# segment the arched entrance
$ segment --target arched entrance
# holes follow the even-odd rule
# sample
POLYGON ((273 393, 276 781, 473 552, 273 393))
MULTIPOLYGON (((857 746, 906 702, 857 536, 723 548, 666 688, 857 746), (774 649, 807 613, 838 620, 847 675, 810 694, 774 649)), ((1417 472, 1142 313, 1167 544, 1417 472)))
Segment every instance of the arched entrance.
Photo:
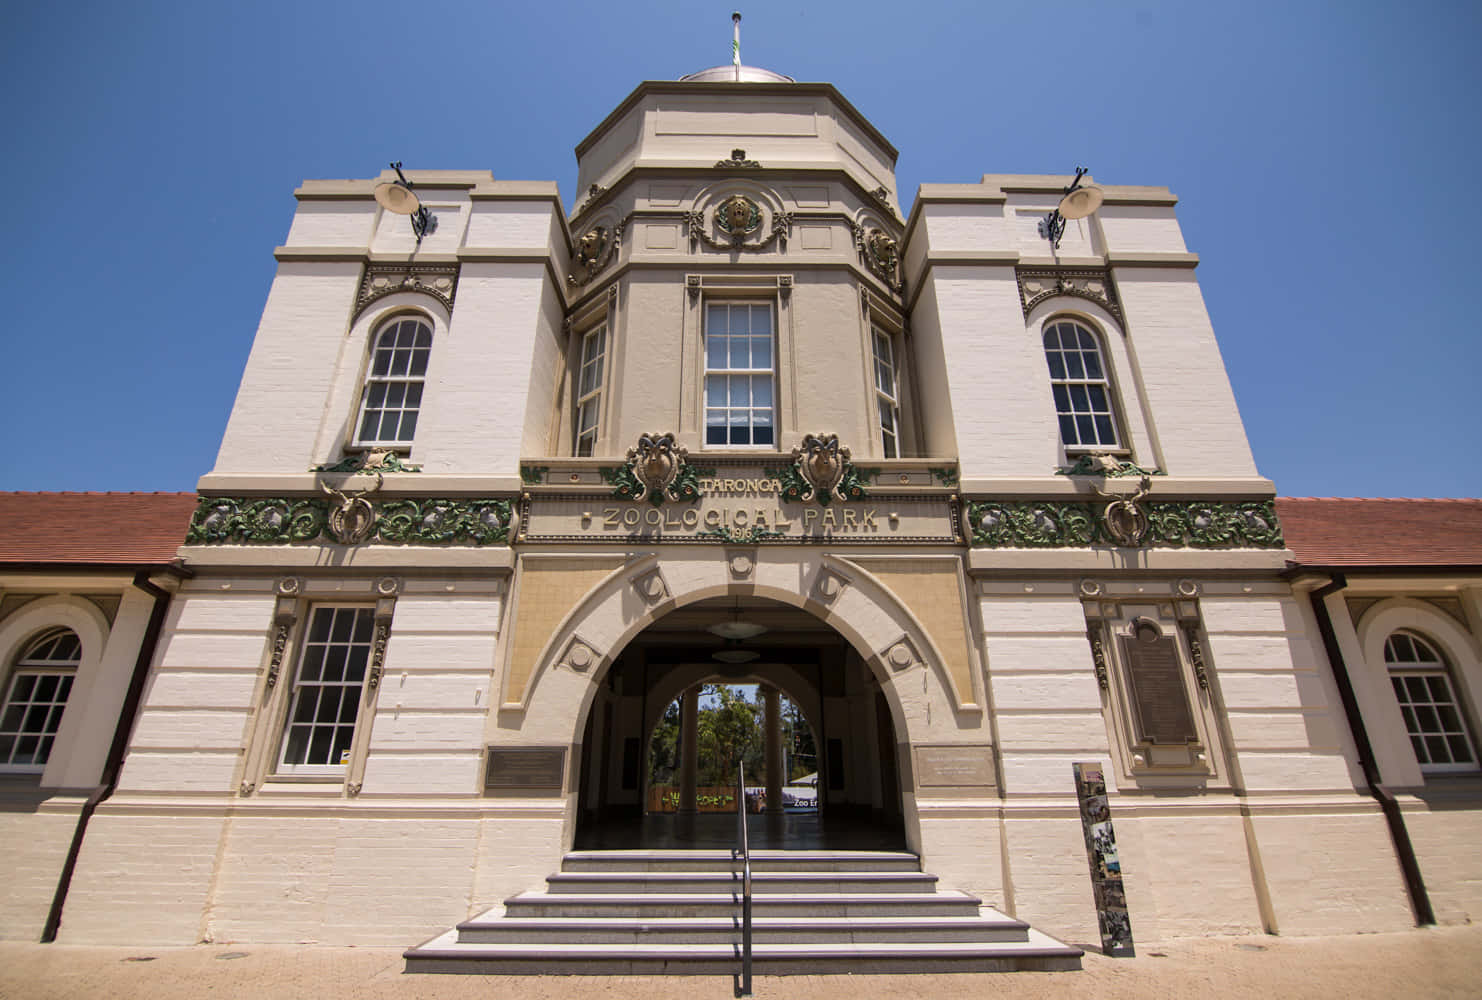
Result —
MULTIPOLYGON (((754 847, 828 849, 899 849, 906 846, 897 755, 898 741, 886 697, 874 672, 845 637, 810 612, 764 597, 735 594, 701 599, 658 617, 616 653, 590 704, 582 742, 575 847, 592 849, 723 847, 735 842, 737 797, 717 787, 700 787, 700 733, 706 686, 739 686, 751 706, 738 715, 755 714, 763 746, 760 772, 747 782, 767 806, 748 820, 754 847), (784 708, 790 701, 806 731, 817 766, 799 775, 786 763, 784 708), (677 723, 679 731, 670 773, 654 769, 654 734, 677 723), (787 809, 784 789, 795 778, 811 778, 815 809, 787 809)), ((710 733, 707 740, 742 738, 732 719, 731 735, 710 733)), ((734 783, 734 767, 722 777, 734 783)))

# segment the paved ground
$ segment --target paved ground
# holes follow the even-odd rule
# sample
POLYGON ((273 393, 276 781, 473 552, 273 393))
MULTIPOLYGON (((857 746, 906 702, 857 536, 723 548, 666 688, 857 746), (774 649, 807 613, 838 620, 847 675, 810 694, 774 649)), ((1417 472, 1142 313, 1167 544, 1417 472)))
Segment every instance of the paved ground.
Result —
MULTIPOLYGON (((921 997, 942 1000, 973 997, 1189 1000, 1228 997, 1414 1000, 1482 996, 1482 925, 1334 938, 1268 937, 1193 939, 1140 948, 1137 959, 1111 959, 1088 953, 1081 972, 988 975, 761 977, 755 981, 755 996, 810 1000, 921 997)), ((0 999, 97 997, 154 1000, 216 996, 274 1000, 470 998, 528 1000, 619 998, 642 1000, 724 1000, 733 996, 732 981, 717 977, 515 977, 404 975, 399 950, 300 946, 218 945, 183 948, 136 949, 0 943, 0 999)))

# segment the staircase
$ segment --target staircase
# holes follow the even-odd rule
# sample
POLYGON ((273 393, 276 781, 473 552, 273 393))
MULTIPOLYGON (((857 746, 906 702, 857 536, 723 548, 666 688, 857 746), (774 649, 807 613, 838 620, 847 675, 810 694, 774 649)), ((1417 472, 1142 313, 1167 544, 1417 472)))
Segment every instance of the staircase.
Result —
MULTIPOLYGON (((583 851, 566 854, 561 871, 548 877, 545 891, 523 893, 405 953, 406 972, 438 973, 625 975, 730 975, 739 969, 741 876, 729 850, 710 851, 583 851)), ((761 975, 1079 970, 1082 953, 998 912, 968 893, 939 887, 914 854, 876 851, 756 851, 752 853, 754 972, 761 975)))

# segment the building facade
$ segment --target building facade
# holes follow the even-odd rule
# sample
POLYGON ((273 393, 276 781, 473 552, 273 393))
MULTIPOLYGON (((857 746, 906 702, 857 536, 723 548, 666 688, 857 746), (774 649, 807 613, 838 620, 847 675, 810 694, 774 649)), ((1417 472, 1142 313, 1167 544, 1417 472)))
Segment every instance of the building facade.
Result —
MULTIPOLYGON (((664 708, 706 680, 758 683, 786 694, 807 719, 819 748, 821 812, 894 839, 948 882, 1066 941, 1099 935, 1074 764, 1102 769, 1133 932, 1141 939, 1220 933, 1337 933, 1403 929, 1417 920, 1403 853, 1365 771, 1309 593, 1322 579, 1293 574, 1272 484, 1258 474, 1167 188, 1103 185, 1101 207, 1050 242, 1043 227, 1072 178, 986 174, 978 184, 924 185, 901 218, 891 144, 832 86, 728 69, 639 86, 577 146, 581 199, 568 216, 553 184, 497 180, 485 171, 413 171, 409 180, 435 222, 421 235, 375 196, 397 178, 305 182, 215 466, 202 479, 170 605, 115 790, 93 813, 70 880, 61 940, 79 942, 303 941, 409 945, 543 881, 573 846, 644 835, 647 742, 664 708)), ((1389 626, 1435 640, 1396 648, 1391 669, 1430 677, 1444 661, 1463 740, 1476 716, 1478 590, 1459 576, 1458 613, 1340 634, 1383 663, 1389 626)), ((1475 811, 1436 811, 1420 863, 1445 865, 1475 811)), ((1385 742, 1384 781, 1425 787, 1440 757, 1416 763, 1398 737, 1385 742)), ((1360 698, 1365 716, 1413 711, 1371 679, 1360 698)), ((1438 912, 1466 920, 1480 901, 1459 881, 1438 912)), ((1477 757, 1447 743, 1445 764, 1475 779, 1477 757)))

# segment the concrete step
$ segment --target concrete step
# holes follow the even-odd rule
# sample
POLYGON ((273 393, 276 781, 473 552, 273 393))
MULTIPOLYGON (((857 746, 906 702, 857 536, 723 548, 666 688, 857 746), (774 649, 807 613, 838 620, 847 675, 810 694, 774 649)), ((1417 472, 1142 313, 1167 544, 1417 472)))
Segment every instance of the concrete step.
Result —
MULTIPOLYGON (((652 975, 656 974, 731 975, 740 972, 739 944, 500 944, 460 942, 456 928, 404 953, 407 972, 524 975, 652 975)), ((753 972, 758 975, 879 974, 1078 969, 1082 952, 1030 929, 1026 940, 1014 942, 791 944, 757 944, 753 950, 753 972)))
MULTIPOLYGON (((620 893, 693 893, 741 891, 742 876, 738 866, 736 871, 653 871, 647 872, 613 871, 578 872, 562 871, 547 877, 548 892, 553 894, 613 892, 620 893)), ((754 896, 783 893, 831 892, 891 893, 931 893, 936 887, 937 877, 917 871, 757 871, 753 869, 751 884, 754 896)))
MULTIPOLYGON (((735 866, 732 852, 728 850, 626 850, 622 851, 573 851, 565 855, 561 868, 565 872, 621 871, 626 872, 670 871, 731 871, 735 866)), ((919 857, 907 852, 885 851, 797 851, 764 850, 751 852, 752 873, 767 871, 921 871, 919 857)))
MULTIPOLYGON (((740 898, 739 885, 735 891, 684 893, 679 892, 521 893, 505 901, 505 912, 513 917, 680 917, 727 916, 736 913, 740 898)), ((954 889, 925 893, 806 892, 800 893, 773 892, 753 896, 753 916, 835 917, 920 915, 969 917, 977 914, 981 899, 954 889)))
MULTIPOLYGON (((740 919, 736 916, 675 918, 671 917, 586 918, 568 917, 521 918, 501 915, 497 909, 459 924, 457 940, 463 943, 594 944, 724 944, 739 941, 740 919)), ((990 909, 975 917, 918 916, 904 917, 761 917, 753 919, 753 940, 760 944, 817 944, 931 942, 1005 942, 1026 940, 1028 925, 990 909)))

